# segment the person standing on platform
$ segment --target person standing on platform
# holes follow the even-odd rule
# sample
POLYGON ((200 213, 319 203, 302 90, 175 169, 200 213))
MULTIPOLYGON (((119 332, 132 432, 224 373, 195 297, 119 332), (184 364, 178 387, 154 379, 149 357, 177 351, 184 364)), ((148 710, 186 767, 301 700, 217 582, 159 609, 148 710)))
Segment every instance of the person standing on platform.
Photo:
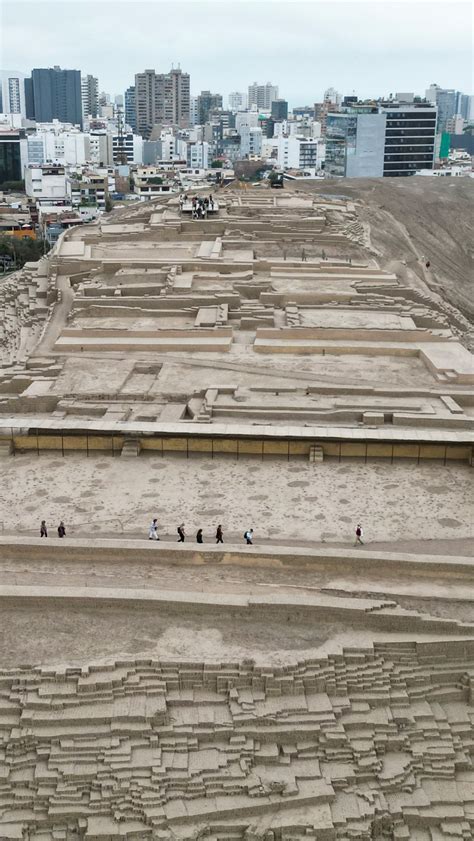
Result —
POLYGON ((223 533, 222 526, 220 523, 217 527, 216 534, 216 544, 223 544, 223 533))
POLYGON ((43 520, 41 521, 40 532, 40 537, 48 537, 47 527, 46 524, 45 520, 43 520))
POLYGON ((253 545, 253 528, 251 528, 245 532, 244 536, 247 545, 253 545))
POLYGON ((196 541, 198 544, 202 544, 203 542, 203 530, 200 528, 197 532, 196 537, 196 541))
POLYGON ((177 527, 178 538, 178 542, 185 542, 185 530, 184 523, 183 523, 177 527))
POLYGON ((59 539, 60 538, 64 538, 66 535, 66 531, 65 526, 63 521, 60 521, 60 523, 57 530, 59 539))

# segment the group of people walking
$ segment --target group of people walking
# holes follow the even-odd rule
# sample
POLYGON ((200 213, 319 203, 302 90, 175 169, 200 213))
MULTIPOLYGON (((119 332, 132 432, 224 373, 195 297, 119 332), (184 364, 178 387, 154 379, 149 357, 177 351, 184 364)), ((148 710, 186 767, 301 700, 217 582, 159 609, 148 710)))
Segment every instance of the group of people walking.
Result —
MULTIPOLYGON (((154 517, 148 531, 148 539, 157 541, 160 539, 158 533, 158 521, 154 517)), ((186 539, 185 523, 182 523, 176 527, 178 536, 177 542, 184 543, 186 539)), ((224 537, 222 525, 220 524, 216 527, 215 540, 216 544, 224 544, 224 537)), ((247 545, 253 545, 253 528, 245 530, 244 537, 247 545)), ((196 534, 196 543, 200 544, 204 544, 203 529, 199 528, 196 534)))
MULTIPOLYGON (((148 539, 158 541, 160 540, 158 533, 158 522, 157 518, 153 518, 148 530, 148 539)), ((355 530, 355 541, 354 545, 364 545, 362 524, 358 523, 355 530)), ((184 543, 186 539, 185 523, 181 523, 177 528, 177 533, 178 537, 177 542, 184 543)), ((219 524, 216 529, 215 536, 215 540, 216 544, 224 544, 223 526, 219 524)), ((249 528, 244 533, 243 537, 247 545, 253 545, 253 538, 254 532, 253 528, 249 528)), ((60 521, 57 530, 58 537, 62 538, 66 537, 66 529, 63 521, 60 521)), ((45 520, 42 520, 40 527, 40 537, 48 537, 48 528, 45 520)), ((204 544, 203 528, 198 528, 195 538, 197 544, 204 544)))
MULTIPOLYGON (((209 210, 214 211, 214 200, 211 194, 207 197, 195 196, 191 198, 192 212, 192 219, 205 219, 209 210)), ((187 194, 180 196, 179 203, 180 212, 182 212, 185 203, 189 201, 187 194)))

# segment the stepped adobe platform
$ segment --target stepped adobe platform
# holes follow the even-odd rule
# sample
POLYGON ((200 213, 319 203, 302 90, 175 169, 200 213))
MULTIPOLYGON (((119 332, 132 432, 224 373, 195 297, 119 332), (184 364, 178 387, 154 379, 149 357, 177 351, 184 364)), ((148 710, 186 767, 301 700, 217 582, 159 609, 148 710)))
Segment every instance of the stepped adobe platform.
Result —
POLYGON ((211 216, 194 221, 173 196, 115 211, 92 224, 65 232, 49 255, 0 281, 0 841, 450 841, 470 841, 474 836, 474 613, 473 514, 474 374, 471 325, 451 288, 448 304, 421 254, 383 253, 401 234, 392 217, 376 212, 337 181, 337 196, 310 188, 220 188, 211 216), (157 517, 160 542, 147 540, 151 517, 157 517), (364 546, 353 546, 356 522, 364 523, 364 546), (176 543, 176 526, 185 520, 186 544, 176 543), (243 531, 255 528, 254 546, 245 545, 243 531), (224 526, 224 545, 214 544, 217 524, 224 526), (49 538, 38 537, 42 519, 48 523, 49 538), (196 544, 196 529, 203 528, 204 546, 196 544), (68 537, 56 537, 62 519, 68 537))
POLYGON ((376 552, 251 549, 254 573, 241 578, 251 586, 257 570, 268 581, 267 562, 303 565, 312 572, 295 587, 287 570, 256 596, 226 591, 246 553, 238 546, 198 548, 101 540, 46 543, 4 538, 1 543, 2 579, 8 579, 18 562, 30 578, 43 558, 54 566, 54 584, 0 585, 0 605, 11 630, 4 639, 10 650, 0 674, 0 717, 3 742, 1 821, 2 839, 21 839, 27 826, 31 838, 49 839, 77 834, 86 839, 145 838, 232 841, 236 839, 413 839, 421 841, 449 838, 469 839, 474 829, 474 771, 472 767, 474 621, 435 617, 434 604, 446 604, 444 591, 427 598, 434 575, 449 575, 450 587, 457 583, 464 604, 474 604, 473 559, 433 558, 376 552), (410 580, 408 592, 425 594, 424 609, 401 608, 396 599, 371 595, 370 575, 382 580, 390 568, 397 573, 398 589, 410 580), (229 573, 219 570, 220 590, 204 593, 192 589, 189 562, 211 569, 225 558, 229 573), (22 648, 15 629, 27 614, 34 637, 29 651, 44 662, 39 665, 8 665, 13 649, 22 648), (70 571, 87 561, 107 575, 114 569, 114 587, 78 587, 70 571), (145 569, 144 557, 153 558, 160 589, 124 587, 131 560, 138 571, 145 569), (333 572, 332 593, 314 592, 322 570, 333 572), (144 632, 149 641, 140 656, 130 653, 131 641, 144 632), (357 580, 367 594, 336 591, 343 574, 348 588, 357 580), (57 639, 41 640, 52 620, 62 630, 57 639), (169 590, 171 572, 174 581, 186 582, 186 590, 169 590), (225 628, 233 643, 224 645, 218 639, 225 628), (116 643, 103 637, 104 620, 116 643))
POLYGON ((113 420, 115 434, 132 434, 126 424, 147 422, 147 445, 160 447, 165 422, 175 421, 179 438, 198 422, 197 438, 205 439, 224 423, 227 438, 238 438, 244 427, 255 427, 256 436, 272 438, 271 428, 298 427, 295 438, 308 455, 312 445, 320 446, 323 457, 335 455, 335 447, 376 430, 380 456, 393 459, 392 442, 405 444, 405 435, 416 429, 419 443, 445 445, 445 431, 456 433, 448 457, 471 461, 474 419, 474 359, 462 339, 469 327, 463 314, 444 306, 428 285, 408 273, 381 270, 366 227, 360 223, 354 202, 291 191, 282 195, 263 189, 221 190, 212 219, 192 220, 178 214, 177 198, 166 197, 104 217, 96 224, 66 231, 50 255, 0 286, 5 318, 0 385, 0 420, 8 419, 13 430, 13 448, 27 448, 24 431, 30 436, 48 419, 55 423, 43 448, 51 450, 62 422, 71 445, 84 450, 84 435, 92 421, 104 421, 105 439, 111 435, 107 423, 113 420), (80 420, 82 426, 75 437, 68 423, 80 420), (25 290, 12 298, 13 287, 25 290))

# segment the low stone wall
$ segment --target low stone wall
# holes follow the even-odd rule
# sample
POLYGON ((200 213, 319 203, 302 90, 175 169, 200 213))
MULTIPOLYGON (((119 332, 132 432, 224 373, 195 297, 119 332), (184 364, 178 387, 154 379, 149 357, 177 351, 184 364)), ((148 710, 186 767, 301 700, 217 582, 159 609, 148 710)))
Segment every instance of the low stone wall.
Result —
POLYGON ((412 554, 381 551, 371 551, 366 548, 320 549, 278 546, 268 547, 232 545, 208 545, 202 551, 193 544, 157 543, 146 540, 82 538, 70 538, 66 540, 17 537, 0 537, 0 553, 13 562, 57 560, 71 562, 85 562, 116 563, 125 561, 132 565, 148 564, 152 558, 158 565, 223 565, 277 568, 306 567, 314 569, 352 573, 400 574, 424 578, 450 578, 454 575, 470 581, 474 580, 474 560, 470 557, 412 554))
MULTIPOLYGON (((346 458, 371 459, 411 459, 416 461, 429 460, 472 462, 472 445, 468 443, 402 443, 359 441, 329 441, 316 438, 305 440, 269 440, 264 437, 252 439, 225 437, 212 438, 187 434, 183 428, 183 436, 138 437, 140 451, 148 452, 155 455, 176 454, 188 456, 192 454, 205 454, 212 457, 223 455, 239 458, 249 456, 265 459, 275 457, 290 459, 303 457, 309 459, 311 446, 321 446, 324 456, 341 460, 346 458)), ((75 433, 68 430, 66 434, 23 434, 17 431, 9 438, 13 443, 13 451, 34 451, 40 453, 54 451, 106 452, 115 455, 120 454, 126 437, 124 434, 103 435, 92 432, 86 435, 82 430, 75 433)))

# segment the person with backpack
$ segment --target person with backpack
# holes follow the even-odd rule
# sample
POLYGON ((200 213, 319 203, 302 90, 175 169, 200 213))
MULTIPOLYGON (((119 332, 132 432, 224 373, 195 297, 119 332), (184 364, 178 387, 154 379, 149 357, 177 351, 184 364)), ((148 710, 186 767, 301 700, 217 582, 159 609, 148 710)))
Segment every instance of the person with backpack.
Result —
POLYGON ((364 545, 362 538, 363 536, 363 531, 362 527, 360 523, 358 523, 355 532, 355 541, 354 545, 364 545))
POLYGON ((246 540, 246 544, 249 545, 253 545, 252 541, 253 537, 253 529, 251 528, 244 533, 244 539, 246 540))
POLYGON ((178 542, 185 542, 185 533, 184 522, 177 527, 178 538, 178 542))

